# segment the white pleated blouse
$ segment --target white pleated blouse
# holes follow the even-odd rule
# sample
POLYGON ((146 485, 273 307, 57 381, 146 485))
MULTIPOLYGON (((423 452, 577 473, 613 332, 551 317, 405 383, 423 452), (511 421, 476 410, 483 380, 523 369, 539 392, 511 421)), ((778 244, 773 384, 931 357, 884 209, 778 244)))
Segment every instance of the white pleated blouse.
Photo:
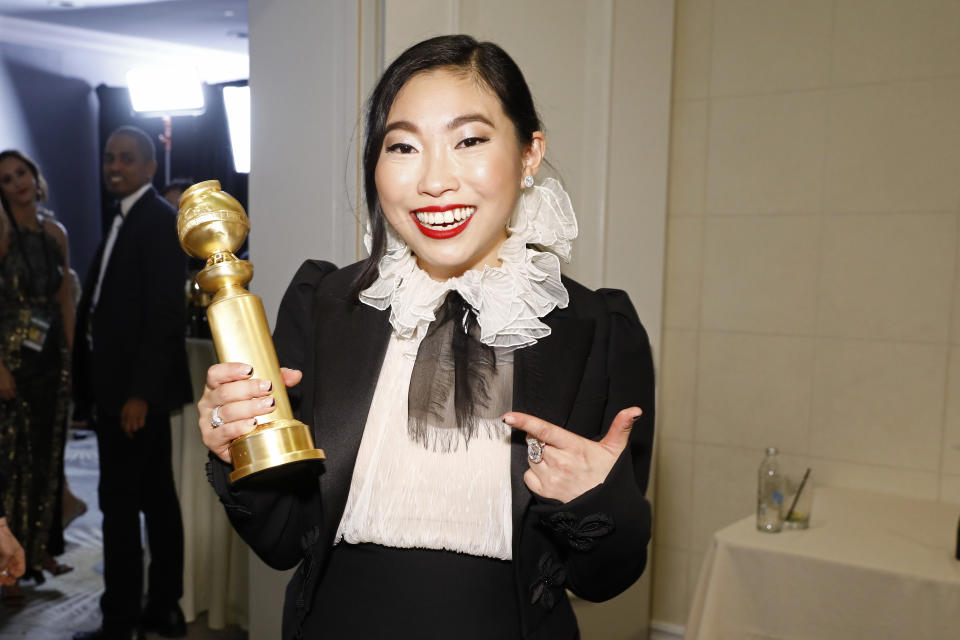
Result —
POLYGON ((415 257, 391 229, 386 254, 379 264, 379 279, 361 294, 361 302, 382 310, 390 307, 391 335, 366 422, 343 516, 334 542, 373 543, 391 547, 439 549, 505 560, 512 559, 510 448, 511 429, 497 419, 481 421, 475 437, 447 451, 429 449, 408 436, 408 393, 418 347, 446 294, 455 289, 476 311, 481 341, 496 349, 498 365, 512 366, 514 350, 534 343, 551 332, 540 319, 556 307, 566 307, 569 299, 561 280, 558 255, 528 247, 535 243, 566 258, 577 228, 569 198, 554 180, 526 192, 508 228, 511 234, 500 248, 501 266, 472 270, 443 282, 434 281, 417 266, 415 257))

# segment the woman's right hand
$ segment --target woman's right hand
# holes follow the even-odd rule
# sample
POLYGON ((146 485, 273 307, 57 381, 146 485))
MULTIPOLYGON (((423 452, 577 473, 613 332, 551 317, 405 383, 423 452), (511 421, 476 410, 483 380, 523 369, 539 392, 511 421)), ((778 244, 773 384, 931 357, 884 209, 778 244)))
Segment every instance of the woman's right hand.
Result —
MULTIPOLYGON (((208 370, 206 384, 203 395, 198 403, 199 426, 205 446, 227 464, 232 462, 229 447, 232 441, 257 427, 256 417, 273 412, 275 400, 271 397, 272 383, 268 380, 251 377, 253 372, 250 365, 238 363, 222 363, 211 366, 208 370), (217 406, 221 406, 219 414, 223 422, 221 427, 212 427, 211 422, 212 412, 217 406)), ((303 374, 297 370, 280 368, 285 386, 292 387, 299 383, 303 374)))
POLYGON ((0 400, 10 400, 16 398, 16 384, 12 374, 1 362, 0 365, 0 400))

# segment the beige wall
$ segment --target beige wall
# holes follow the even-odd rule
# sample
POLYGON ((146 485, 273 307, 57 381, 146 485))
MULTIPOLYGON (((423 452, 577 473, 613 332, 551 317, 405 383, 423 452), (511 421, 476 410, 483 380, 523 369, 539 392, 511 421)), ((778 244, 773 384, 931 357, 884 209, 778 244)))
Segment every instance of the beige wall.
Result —
POLYGON ((933 0, 678 0, 668 221, 653 619, 683 625, 710 533, 754 511, 756 471, 766 445, 778 445, 791 463, 812 467, 816 482, 960 503, 960 293, 956 282, 960 204, 960 3, 933 0))

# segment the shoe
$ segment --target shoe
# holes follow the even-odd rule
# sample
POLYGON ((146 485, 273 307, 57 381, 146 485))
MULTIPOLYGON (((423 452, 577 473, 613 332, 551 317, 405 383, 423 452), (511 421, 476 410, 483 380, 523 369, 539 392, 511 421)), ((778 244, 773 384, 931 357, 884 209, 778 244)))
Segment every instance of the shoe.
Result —
POLYGON ((87 512, 88 508, 86 503, 77 497, 70 491, 68 486, 64 485, 63 494, 62 521, 62 529, 66 529, 73 521, 87 512))
POLYGON ((31 569, 26 571, 22 577, 22 579, 27 580, 33 580, 36 586, 44 585, 46 579, 43 573, 42 569, 31 569))
POLYGON ((73 640, 145 640, 145 636, 143 630, 138 627, 116 628, 108 628, 102 627, 93 631, 79 632, 73 635, 73 640))
POLYGON ((69 565, 58 563, 54 557, 48 554, 45 554, 42 563, 42 569, 54 576, 58 576, 73 571, 73 567, 69 565))
POLYGON ((158 634, 166 638, 180 638, 186 636, 186 624, 184 616, 178 604, 170 606, 162 606, 148 603, 141 618, 141 624, 144 629, 158 634))

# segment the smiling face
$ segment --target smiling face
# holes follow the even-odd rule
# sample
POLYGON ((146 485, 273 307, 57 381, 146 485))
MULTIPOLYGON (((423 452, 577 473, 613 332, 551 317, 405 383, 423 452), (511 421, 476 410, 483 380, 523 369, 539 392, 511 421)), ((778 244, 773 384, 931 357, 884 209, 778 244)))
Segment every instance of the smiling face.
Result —
POLYGON ((26 163, 14 156, 8 156, 0 160, 0 192, 3 196, 3 200, 13 207, 23 207, 30 206, 38 200, 38 187, 37 180, 26 163))
POLYGON ((402 87, 388 113, 384 140, 374 176, 380 204, 389 223, 412 249, 420 267, 436 280, 458 276, 470 269, 499 264, 498 251, 507 236, 506 226, 518 198, 523 177, 537 173, 545 147, 543 135, 536 131, 529 144, 521 149, 513 123, 504 112, 498 98, 468 74, 442 69, 416 74, 402 87))
POLYGON ((151 181, 156 169, 156 161, 152 158, 145 158, 142 150, 132 136, 119 133, 110 137, 107 143, 103 160, 103 172, 106 189, 115 197, 122 198, 133 193, 142 186, 151 181))

